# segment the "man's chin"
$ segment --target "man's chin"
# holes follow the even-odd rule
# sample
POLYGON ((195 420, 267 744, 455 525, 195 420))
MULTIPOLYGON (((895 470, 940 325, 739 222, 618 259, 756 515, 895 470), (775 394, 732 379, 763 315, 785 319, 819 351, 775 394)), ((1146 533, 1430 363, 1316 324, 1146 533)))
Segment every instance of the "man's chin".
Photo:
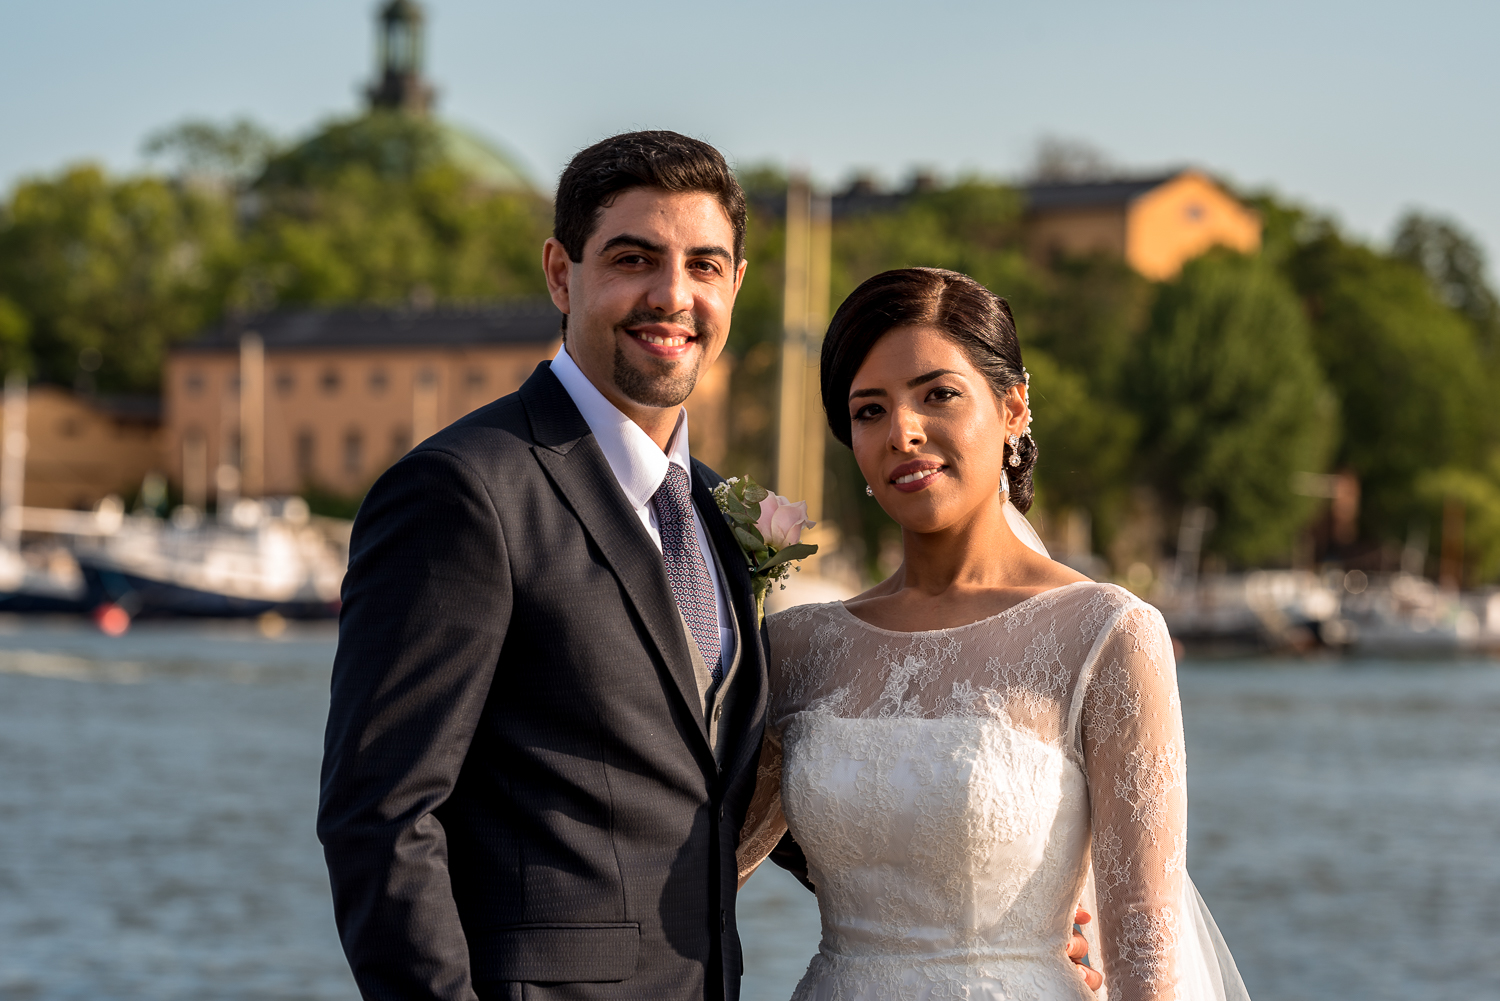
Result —
POLYGON ((614 362, 614 383, 623 395, 639 405, 661 409, 679 406, 689 397, 698 380, 702 356, 701 350, 695 350, 681 360, 652 359, 644 366, 627 356, 624 347, 617 345, 614 362))

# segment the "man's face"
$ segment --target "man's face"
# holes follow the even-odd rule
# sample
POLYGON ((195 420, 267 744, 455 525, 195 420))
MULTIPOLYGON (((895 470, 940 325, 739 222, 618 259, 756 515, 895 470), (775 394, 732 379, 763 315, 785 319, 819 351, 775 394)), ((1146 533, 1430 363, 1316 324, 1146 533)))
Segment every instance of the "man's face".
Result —
POLYGON ((556 239, 547 241, 543 262, 554 303, 568 316, 567 346, 570 356, 601 392, 629 416, 639 408, 674 409, 687 398, 701 374, 714 363, 726 342, 733 305, 746 265, 733 261, 733 228, 726 213, 713 195, 701 192, 672 193, 653 188, 633 188, 619 194, 605 210, 578 263, 573 263, 556 239))

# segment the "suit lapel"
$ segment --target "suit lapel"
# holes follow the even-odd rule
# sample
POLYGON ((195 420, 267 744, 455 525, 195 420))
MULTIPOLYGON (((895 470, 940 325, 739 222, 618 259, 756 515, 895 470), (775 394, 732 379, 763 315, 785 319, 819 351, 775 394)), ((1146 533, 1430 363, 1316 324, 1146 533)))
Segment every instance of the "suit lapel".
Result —
POLYGON ((587 424, 565 390, 544 362, 521 388, 520 395, 532 427, 535 456, 610 565, 660 653, 669 674, 701 736, 701 749, 713 760, 695 676, 681 620, 667 580, 662 556, 629 504, 587 424))

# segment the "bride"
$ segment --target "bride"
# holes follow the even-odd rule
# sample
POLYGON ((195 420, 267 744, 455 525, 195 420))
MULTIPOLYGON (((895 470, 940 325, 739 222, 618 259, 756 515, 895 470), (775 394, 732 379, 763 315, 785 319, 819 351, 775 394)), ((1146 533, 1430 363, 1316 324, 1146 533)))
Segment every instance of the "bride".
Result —
POLYGON ((1077 904, 1099 916, 1085 931, 1114 1001, 1245 999, 1244 985, 1186 874, 1185 759, 1171 642, 1159 612, 1119 587, 1094 582, 1049 558, 1021 513, 1030 506, 1037 447, 1031 436, 1027 379, 1008 304, 965 275, 933 269, 903 269, 872 277, 850 296, 831 322, 822 353, 822 395, 831 429, 854 453, 872 495, 903 530, 904 562, 892 577, 851 601, 798 607, 768 618, 773 699, 757 789, 739 851, 742 883, 789 829, 806 856, 822 915, 822 940, 794 999, 964 999, 1045 1001, 1093 997, 1066 955, 1077 904))

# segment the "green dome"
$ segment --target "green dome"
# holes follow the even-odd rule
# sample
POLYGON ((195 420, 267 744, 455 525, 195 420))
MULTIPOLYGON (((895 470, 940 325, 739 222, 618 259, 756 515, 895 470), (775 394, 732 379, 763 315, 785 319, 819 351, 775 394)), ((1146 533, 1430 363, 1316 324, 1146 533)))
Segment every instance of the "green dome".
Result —
POLYGON ((535 192, 536 188, 530 178, 514 157, 495 144, 473 132, 456 125, 439 122, 437 126, 445 155, 451 164, 487 186, 499 190, 535 192))
POLYGON ((488 141, 461 127, 398 111, 376 110, 355 119, 331 123, 306 141, 270 160, 256 185, 259 189, 313 187, 357 166, 368 167, 379 176, 391 180, 409 180, 426 170, 450 165, 483 186, 497 190, 534 193, 538 190, 516 159, 488 141))

